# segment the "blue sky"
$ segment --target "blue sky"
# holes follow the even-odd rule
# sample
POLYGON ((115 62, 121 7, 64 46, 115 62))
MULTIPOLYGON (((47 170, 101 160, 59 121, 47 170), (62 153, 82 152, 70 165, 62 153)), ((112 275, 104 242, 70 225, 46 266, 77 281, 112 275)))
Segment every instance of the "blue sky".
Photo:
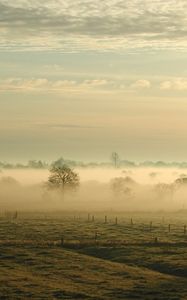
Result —
POLYGON ((54 159, 62 155, 69 158, 91 160, 108 160, 112 151, 117 151, 123 158, 135 160, 187 160, 187 141, 186 137, 187 127, 186 115, 187 109, 186 99, 187 89, 187 43, 186 39, 187 27, 187 2, 182 0, 151 1, 145 0, 121 1, 117 0, 99 1, 64 1, 58 0, 50 1, 18 0, 12 1, 0 0, 0 138, 0 160, 22 161, 33 158, 54 159))

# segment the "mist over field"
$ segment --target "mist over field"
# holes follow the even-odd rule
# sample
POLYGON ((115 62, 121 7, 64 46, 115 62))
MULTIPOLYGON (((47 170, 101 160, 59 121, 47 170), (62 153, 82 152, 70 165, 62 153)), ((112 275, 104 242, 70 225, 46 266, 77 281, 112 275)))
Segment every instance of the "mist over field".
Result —
POLYGON ((187 0, 93 0, 41 0, 0 0, 0 300, 28 299, 55 300, 63 299, 78 300, 133 300, 187 300, 187 102, 187 0))
POLYGON ((0 174, 0 194, 1 210, 44 210, 42 211, 68 210, 72 211, 77 210, 89 211, 90 210, 100 210, 107 211, 111 210, 122 211, 173 211, 187 208, 187 185, 184 183, 176 183, 177 179, 185 178, 187 173, 187 169, 173 168, 115 168, 109 167, 107 168, 74 168, 74 171, 79 175, 80 181, 79 187, 74 191, 67 191, 63 194, 59 191, 55 190, 51 190, 47 187, 47 183, 50 172, 45 169, 20 169, 2 170, 0 174))

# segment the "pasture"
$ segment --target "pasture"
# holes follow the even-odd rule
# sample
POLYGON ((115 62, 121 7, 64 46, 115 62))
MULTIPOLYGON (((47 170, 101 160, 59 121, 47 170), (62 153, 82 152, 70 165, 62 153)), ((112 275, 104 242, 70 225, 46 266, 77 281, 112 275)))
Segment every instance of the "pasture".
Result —
POLYGON ((187 218, 187 212, 167 213, 163 212, 157 213, 113 212, 75 212, 47 212, 43 213, 35 212, 17 212, 1 212, 0 217, 0 299, 128 299, 187 299, 187 234, 186 230, 187 218))

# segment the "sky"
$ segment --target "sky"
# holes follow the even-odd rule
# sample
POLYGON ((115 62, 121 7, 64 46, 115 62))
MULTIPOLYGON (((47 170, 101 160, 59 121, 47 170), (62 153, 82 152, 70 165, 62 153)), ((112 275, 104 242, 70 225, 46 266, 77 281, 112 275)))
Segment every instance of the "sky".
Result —
POLYGON ((187 0, 108 0, 104 1, 78 0, 36 0, 0 0, 0 161, 24 161, 30 159, 53 160, 61 156, 77 160, 94 161, 109 161, 112 150, 118 152, 121 158, 136 161, 150 160, 187 161, 187 37, 187 0))

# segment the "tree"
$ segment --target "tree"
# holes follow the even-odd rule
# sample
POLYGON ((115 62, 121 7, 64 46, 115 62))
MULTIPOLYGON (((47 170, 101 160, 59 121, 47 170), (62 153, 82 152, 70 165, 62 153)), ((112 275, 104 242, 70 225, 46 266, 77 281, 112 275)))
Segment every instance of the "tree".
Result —
POLYGON ((110 184, 115 196, 119 196, 121 197, 126 196, 130 197, 133 196, 133 191, 136 186, 136 182, 132 179, 129 177, 116 177, 111 180, 110 184))
POLYGON ((187 177, 186 176, 182 174, 180 177, 181 178, 176 179, 175 182, 176 185, 180 186, 184 185, 182 186, 187 185, 187 177))
POLYGON ((53 188, 63 192, 66 190, 71 190, 76 188, 79 184, 79 178, 78 174, 71 169, 71 168, 66 165, 61 165, 63 166, 53 166, 50 171, 50 175, 48 179, 48 186, 51 188, 53 188))
POLYGON ((114 152, 111 154, 111 159, 113 164, 114 164, 115 167, 117 167, 119 163, 119 157, 118 153, 114 152))
POLYGON ((52 163, 52 167, 62 167, 63 169, 63 167, 66 163, 65 164, 65 159, 62 157, 61 157, 52 163))
POLYGON ((176 188, 175 185, 176 184, 167 184, 163 183, 159 183, 154 186, 154 189, 158 197, 162 199, 164 198, 168 198, 172 199, 176 188))
POLYGON ((28 167, 31 168, 38 169, 42 169, 46 167, 46 164, 44 163, 40 160, 36 161, 37 160, 29 160, 28 163, 28 167))

